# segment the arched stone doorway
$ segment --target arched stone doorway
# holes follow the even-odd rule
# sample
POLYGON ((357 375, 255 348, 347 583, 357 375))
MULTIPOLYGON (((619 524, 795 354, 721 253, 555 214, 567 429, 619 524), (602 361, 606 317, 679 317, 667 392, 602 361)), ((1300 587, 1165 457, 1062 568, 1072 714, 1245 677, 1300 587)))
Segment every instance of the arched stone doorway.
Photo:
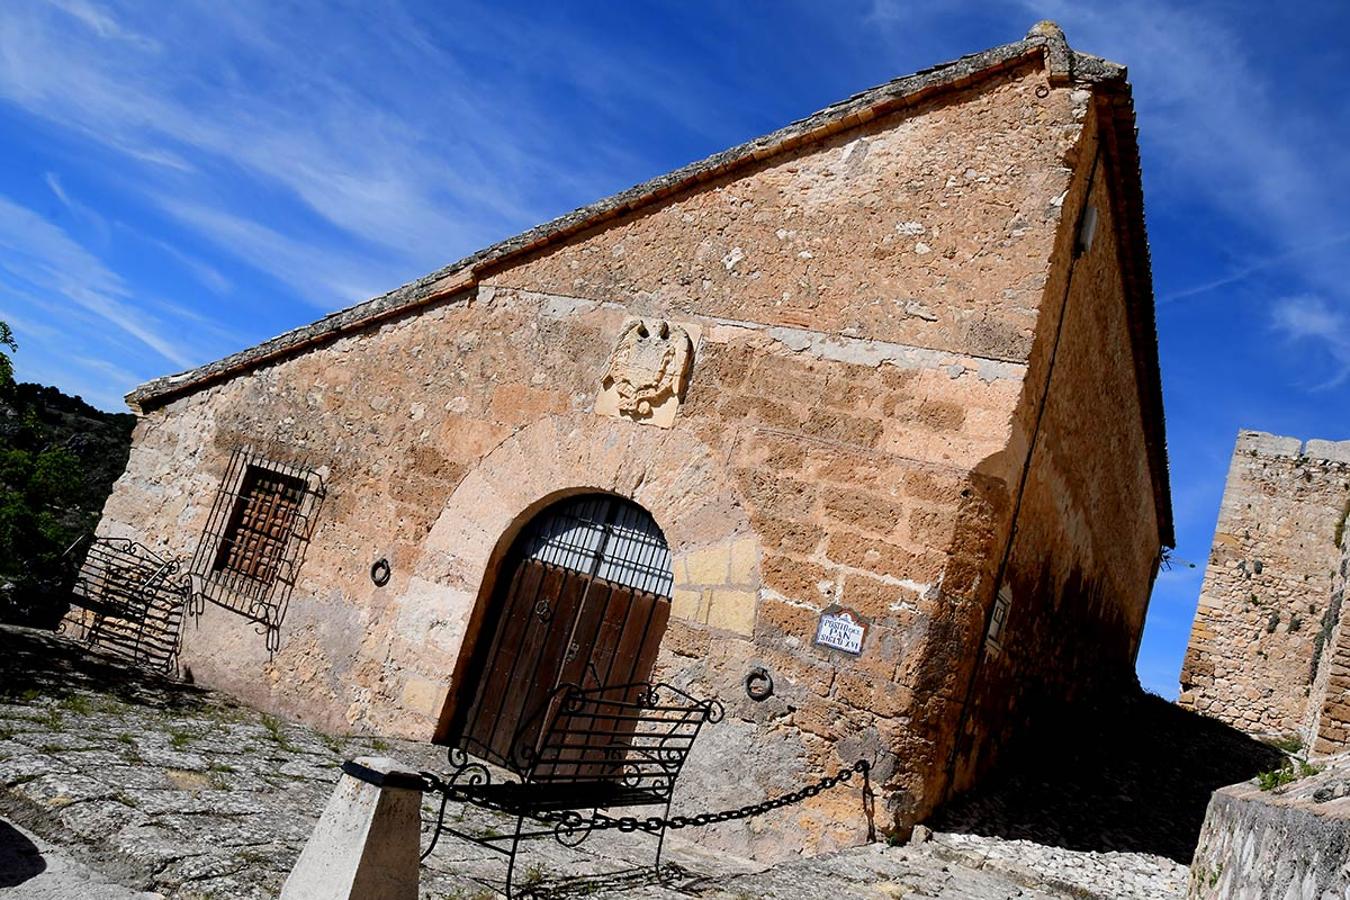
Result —
POLYGON ((510 766, 521 749, 533 747, 553 693, 562 683, 593 687, 639 683, 650 677, 669 616, 673 576, 667 539, 650 514, 635 502, 607 492, 569 496, 542 509, 524 527, 501 559, 482 625, 457 692, 448 741, 474 755, 510 766))

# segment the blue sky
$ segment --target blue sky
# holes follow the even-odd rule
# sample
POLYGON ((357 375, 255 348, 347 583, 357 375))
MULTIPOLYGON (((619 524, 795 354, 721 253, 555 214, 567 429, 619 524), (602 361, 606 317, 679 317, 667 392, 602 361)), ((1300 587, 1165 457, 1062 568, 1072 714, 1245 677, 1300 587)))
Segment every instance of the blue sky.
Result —
MULTIPOLYGON (((1074 47, 1128 64, 1136 93, 1154 269, 1179 556, 1204 565, 1235 432, 1245 426, 1304 437, 1350 439, 1350 97, 1350 3, 1304 2, 1275 9, 1267 3, 832 0, 828 2, 430 3, 121 2, 8 0, 0 5, 0 310, 19 338, 18 377, 52 384, 111 410, 135 383, 219 357, 415 277, 507 235, 783 124, 866 87, 969 52, 1017 39, 1040 17, 1059 20, 1074 47)), ((1181 567, 1159 578, 1138 665, 1144 686, 1172 697, 1202 572, 1181 567)))

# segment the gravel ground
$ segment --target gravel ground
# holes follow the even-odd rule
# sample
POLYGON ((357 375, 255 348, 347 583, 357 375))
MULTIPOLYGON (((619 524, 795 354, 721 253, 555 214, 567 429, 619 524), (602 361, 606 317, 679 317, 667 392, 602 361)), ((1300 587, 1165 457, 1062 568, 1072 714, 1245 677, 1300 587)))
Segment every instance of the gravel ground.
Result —
POLYGON ((1111 851, 1106 852, 1078 851, 1021 840, 1012 840, 967 834, 939 833, 932 838, 934 847, 951 851, 956 859, 965 864, 998 871, 1025 881, 1060 888, 1070 895, 1107 898, 1122 897, 1156 900, 1185 897, 1189 867, 1151 854, 1111 851))
MULTIPOLYGON (((390 755, 416 767, 440 769, 441 751, 424 744, 369 738, 334 738, 257 713, 222 696, 124 667, 44 632, 0 627, 0 896, 22 898, 274 898, 339 776, 341 760, 362 755, 390 755)), ((967 900, 1181 897, 1186 868, 1149 854, 1080 852, 1004 838, 943 833, 905 847, 873 845, 760 870, 754 863, 709 852, 678 836, 668 840, 668 863, 659 880, 643 862, 650 859, 649 839, 608 833, 572 850, 547 840, 534 843, 520 865, 531 896, 548 899, 580 896, 810 900, 843 897, 967 900)), ((422 898, 488 898, 503 877, 503 864, 477 847, 446 837, 422 870, 422 898)), ((504 830, 509 823, 489 812, 450 807, 460 826, 485 833, 504 830)))

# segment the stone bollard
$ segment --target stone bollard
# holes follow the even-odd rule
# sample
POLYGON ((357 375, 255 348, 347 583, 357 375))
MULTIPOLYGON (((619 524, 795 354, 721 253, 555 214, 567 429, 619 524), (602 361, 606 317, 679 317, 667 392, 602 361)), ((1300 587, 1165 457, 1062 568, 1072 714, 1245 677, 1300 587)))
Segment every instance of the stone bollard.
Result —
POLYGON ((279 900, 417 900, 419 885, 420 813, 422 782, 419 776, 394 760, 382 757, 364 757, 344 763, 339 783, 283 887, 279 900))

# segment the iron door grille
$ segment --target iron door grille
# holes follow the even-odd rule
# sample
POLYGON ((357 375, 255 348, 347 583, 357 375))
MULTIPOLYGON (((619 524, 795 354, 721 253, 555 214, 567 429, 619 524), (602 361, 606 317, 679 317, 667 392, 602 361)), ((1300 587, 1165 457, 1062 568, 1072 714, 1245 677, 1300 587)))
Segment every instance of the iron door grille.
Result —
POLYGON ((529 525, 522 539, 522 557, 581 573, 616 584, 670 598, 673 580, 669 549, 659 526, 645 509, 629 501, 609 495, 586 495, 570 500, 566 500, 545 511, 529 525))
POLYGON ((448 741, 477 756, 516 769, 530 757, 546 716, 548 703, 560 683, 598 686, 644 682, 653 668, 668 616, 673 578, 666 539, 650 514, 629 500, 611 495, 589 494, 566 499, 538 513, 513 543, 499 578, 482 638, 475 644, 448 741))

